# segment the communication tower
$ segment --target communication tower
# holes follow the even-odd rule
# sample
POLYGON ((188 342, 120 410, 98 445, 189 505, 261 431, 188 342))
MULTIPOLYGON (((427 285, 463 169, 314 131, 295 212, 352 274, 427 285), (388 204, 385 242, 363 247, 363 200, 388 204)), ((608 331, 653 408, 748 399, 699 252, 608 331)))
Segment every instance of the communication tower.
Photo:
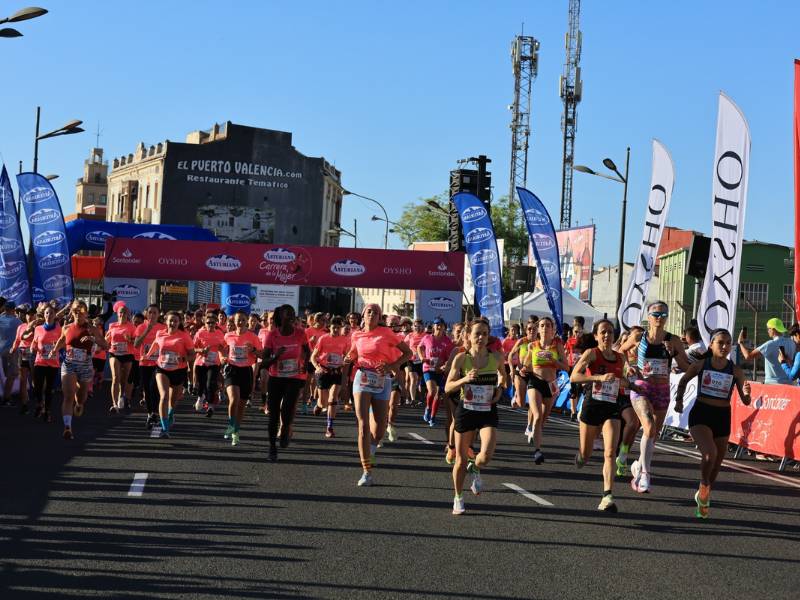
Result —
POLYGON ((563 148, 562 183, 562 192, 560 210, 560 229, 566 229, 571 226, 572 203, 572 185, 575 137, 577 124, 577 106, 581 99, 582 93, 582 85, 580 68, 579 64, 581 51, 582 35, 579 29, 580 0, 568 0, 569 5, 568 14, 568 29, 565 40, 566 56, 563 73, 560 79, 560 93, 564 106, 564 112, 562 116, 563 148))
MULTIPOLYGON (((509 188, 509 199, 514 200, 517 186, 526 187, 527 181, 528 154, 530 131, 531 100, 532 84, 538 73, 538 56, 539 42, 531 36, 518 35, 513 41, 511 47, 511 58, 515 83, 513 104, 509 107, 512 112, 512 118, 510 126, 512 137, 509 188)), ((513 216, 515 211, 510 211, 513 216)))

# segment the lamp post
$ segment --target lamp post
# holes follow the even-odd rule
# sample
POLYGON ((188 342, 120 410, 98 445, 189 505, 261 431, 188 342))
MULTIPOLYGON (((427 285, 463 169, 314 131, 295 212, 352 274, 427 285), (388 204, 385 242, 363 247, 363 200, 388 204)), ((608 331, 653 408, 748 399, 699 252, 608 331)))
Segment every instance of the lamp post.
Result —
POLYGON ((68 135, 80 133, 85 130, 80 127, 82 120, 74 120, 70 121, 61 127, 44 134, 39 134, 40 126, 40 116, 41 108, 37 105, 36 118, 35 143, 34 148, 33 170, 34 174, 38 172, 38 149, 39 141, 42 140, 64 135, 68 135))
MULTIPOLYGON (((27 7, 17 11, 9 17, 0 19, 0 24, 23 21, 41 16, 49 12, 45 9, 37 7, 27 7)), ((0 37, 7 38, 23 37, 23 34, 14 28, 2 28, 0 31, 0 37)))
MULTIPOLYGON (((335 235, 339 236, 343 235, 348 237, 352 237, 354 241, 354 248, 357 248, 357 220, 354 218, 354 225, 352 233, 339 226, 328 230, 329 235, 335 235)), ((355 298, 356 288, 351 288, 350 312, 354 312, 355 304, 355 298)))
POLYGON ((581 165, 574 165, 573 170, 609 179, 623 184, 624 188, 623 193, 618 266, 616 309, 617 315, 622 301, 622 291, 624 259, 624 251, 626 220, 627 195, 629 174, 630 146, 626 152, 625 175, 621 174, 613 161, 609 158, 603 159, 603 165, 608 169, 614 172, 618 177, 614 177, 603 173, 596 172, 588 167, 581 165))
MULTIPOLYGON (((384 250, 388 249, 388 244, 389 226, 390 222, 388 218, 388 214, 384 206, 378 201, 372 198, 355 193, 344 188, 342 188, 342 195, 351 195, 373 202, 382 210, 384 217, 383 219, 373 217, 373 220, 383 220, 385 224, 384 243, 384 250)), ((381 310, 384 311, 385 289, 382 288, 381 295, 381 310)))

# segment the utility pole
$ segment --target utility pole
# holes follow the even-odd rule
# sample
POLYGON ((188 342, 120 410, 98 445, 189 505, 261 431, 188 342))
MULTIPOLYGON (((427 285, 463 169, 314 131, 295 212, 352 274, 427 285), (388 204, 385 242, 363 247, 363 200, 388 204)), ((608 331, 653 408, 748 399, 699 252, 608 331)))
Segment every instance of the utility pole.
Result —
POLYGON ((582 84, 579 64, 581 51, 582 35, 579 29, 580 0, 569 0, 568 27, 566 38, 566 56, 563 73, 560 80, 560 93, 564 106, 564 112, 562 116, 563 148, 562 177, 562 192, 560 210, 560 229, 567 229, 571 227, 572 199, 572 184, 574 156, 574 149, 577 121, 577 106, 581 99, 582 93, 582 84))
MULTIPOLYGON (((509 107, 512 112, 511 128, 511 158, 509 184, 509 201, 514 202, 517 187, 527 187, 528 150, 529 146, 532 84, 538 73, 538 56, 539 42, 531 36, 518 35, 514 40, 511 47, 511 57, 515 83, 513 104, 509 107)), ((509 211, 509 231, 514 228, 516 211, 509 211)))

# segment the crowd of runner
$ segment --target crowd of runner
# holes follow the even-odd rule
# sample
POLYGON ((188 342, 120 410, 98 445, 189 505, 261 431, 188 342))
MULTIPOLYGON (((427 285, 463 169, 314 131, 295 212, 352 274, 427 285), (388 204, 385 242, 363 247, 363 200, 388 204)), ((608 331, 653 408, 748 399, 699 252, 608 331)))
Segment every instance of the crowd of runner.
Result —
POLYGON ((379 446, 398 439, 397 420, 402 405, 424 406, 423 418, 428 427, 442 426, 446 464, 452 465, 453 514, 465 513, 463 490, 468 477, 472 494, 482 493, 481 473, 494 456, 500 400, 528 413, 525 434, 536 466, 546 461, 544 427, 559 394, 558 372, 570 372, 569 406, 572 420, 580 421, 575 466, 582 469, 600 436, 604 455, 600 511, 618 511, 613 496, 614 478, 631 475, 630 486, 638 493, 651 492, 654 445, 670 404, 669 374, 676 368, 684 372, 677 390, 675 409, 682 413, 684 391, 689 380, 697 378, 697 398, 689 416, 690 432, 701 453, 700 483, 695 497, 697 517, 708 518, 711 490, 725 455, 730 431, 730 402, 734 387, 746 404, 751 392, 741 370, 728 359, 732 341, 729 331, 713 331, 709 350, 699 351, 682 338, 665 331, 668 307, 660 301, 648 306, 646 327, 635 327, 616 339, 614 325, 609 320, 597 320, 589 334, 579 316, 561 337, 551 317, 531 317, 523 327, 514 324, 503 339, 491 335, 488 321, 480 318, 450 326, 439 318, 430 323, 383 313, 376 303, 342 317, 317 312, 300 319, 290 304, 260 315, 237 312, 230 316, 211 304, 192 312, 163 311, 155 304, 134 315, 123 301, 110 304, 103 314, 78 299, 65 307, 44 303, 35 308, 0 305, 0 338, 13 328, 10 347, 0 348, 5 379, 2 402, 8 404, 18 384, 19 412, 52 423, 54 390, 61 387, 64 440, 75 438, 75 422, 109 370, 111 377, 109 413, 130 412, 137 403, 146 409, 145 426, 161 439, 173 435, 176 407, 187 394, 195 398, 194 410, 209 417, 228 409, 223 438, 238 446, 247 407, 256 404, 268 417, 269 461, 278 461, 279 450, 291 445, 293 421, 298 410, 325 416, 320 434, 333 439, 338 410, 353 411, 357 421, 357 442, 361 471, 357 486, 373 486, 379 446), (629 464, 636 436, 641 429, 638 457, 629 464))

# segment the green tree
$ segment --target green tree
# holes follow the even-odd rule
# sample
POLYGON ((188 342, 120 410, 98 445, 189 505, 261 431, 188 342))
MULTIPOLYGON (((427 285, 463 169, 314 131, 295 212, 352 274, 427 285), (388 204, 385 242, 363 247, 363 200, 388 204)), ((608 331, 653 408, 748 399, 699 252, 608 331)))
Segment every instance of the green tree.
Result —
POLYGON ((444 241, 448 239, 448 219, 446 214, 429 206, 428 201, 436 202, 441 207, 443 211, 447 211, 448 203, 448 195, 444 193, 428 198, 421 198, 414 202, 406 204, 398 221, 399 225, 395 227, 395 231, 407 247, 413 242, 424 241, 444 241))

